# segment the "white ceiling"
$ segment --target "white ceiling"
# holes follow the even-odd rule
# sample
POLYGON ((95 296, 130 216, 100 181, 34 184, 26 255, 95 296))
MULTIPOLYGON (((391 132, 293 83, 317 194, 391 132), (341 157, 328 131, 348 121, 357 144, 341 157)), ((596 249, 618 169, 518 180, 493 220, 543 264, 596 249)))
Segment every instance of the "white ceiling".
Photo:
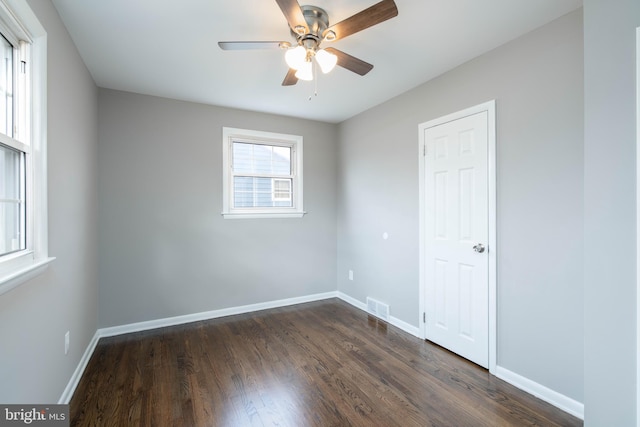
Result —
MULTIPOLYGON (((209 104, 299 117, 329 122, 340 122, 404 92, 502 44, 582 6, 581 0, 396 0, 399 13, 397 17, 331 44, 337 48, 374 65, 374 69, 364 77, 338 67, 332 73, 317 78, 317 96, 313 96, 316 83, 299 81, 296 86, 282 87, 281 83, 287 71, 283 52, 278 50, 222 51, 217 45, 217 41, 293 41, 285 18, 274 0, 52 0, 97 85, 101 87, 209 104)), ((377 0, 313 0, 312 4, 326 10, 332 25, 374 4, 377 0)))

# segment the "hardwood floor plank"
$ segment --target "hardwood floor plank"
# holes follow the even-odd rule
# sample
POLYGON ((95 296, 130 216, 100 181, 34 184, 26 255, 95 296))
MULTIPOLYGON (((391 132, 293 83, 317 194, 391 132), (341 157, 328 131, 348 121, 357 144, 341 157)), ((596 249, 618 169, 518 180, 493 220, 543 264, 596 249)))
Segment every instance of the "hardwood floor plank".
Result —
POLYGON ((223 318, 103 339, 99 342, 71 401, 70 412, 72 426, 357 426, 403 426, 581 426, 581 421, 492 376, 485 370, 437 346, 413 337, 341 301, 334 299, 223 318))

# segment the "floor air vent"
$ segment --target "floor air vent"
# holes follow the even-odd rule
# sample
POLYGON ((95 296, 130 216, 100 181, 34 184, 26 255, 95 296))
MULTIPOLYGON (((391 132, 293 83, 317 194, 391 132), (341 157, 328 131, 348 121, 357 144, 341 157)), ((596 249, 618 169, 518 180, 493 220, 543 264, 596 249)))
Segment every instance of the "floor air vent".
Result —
POLYGON ((367 312, 383 320, 388 321, 389 315, 389 307, 388 305, 374 299, 367 297, 367 312))

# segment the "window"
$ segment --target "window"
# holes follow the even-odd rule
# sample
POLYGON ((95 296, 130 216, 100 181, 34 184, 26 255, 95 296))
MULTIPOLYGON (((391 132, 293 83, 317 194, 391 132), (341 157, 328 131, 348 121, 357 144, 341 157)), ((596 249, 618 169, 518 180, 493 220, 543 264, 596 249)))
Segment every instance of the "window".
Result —
POLYGON ((29 7, 26 0, 0 0, 0 294, 4 293, 42 271, 53 258, 48 258, 46 183, 46 33, 29 7))
POLYGON ((302 150, 303 138, 299 136, 230 128, 224 127, 223 132, 223 214, 224 218, 300 217, 304 214, 302 200, 302 150))

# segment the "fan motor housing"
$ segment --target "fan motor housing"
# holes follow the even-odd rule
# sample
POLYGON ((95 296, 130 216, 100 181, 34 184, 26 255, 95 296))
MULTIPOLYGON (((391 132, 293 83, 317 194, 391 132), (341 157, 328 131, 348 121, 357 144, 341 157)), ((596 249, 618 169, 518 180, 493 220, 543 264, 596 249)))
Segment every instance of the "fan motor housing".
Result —
POLYGON ((311 47, 306 45, 312 44, 317 46, 322 38, 322 34, 329 26, 328 15, 325 10, 316 6, 308 5, 301 6, 301 7, 309 32, 305 34, 300 35, 291 30, 292 35, 294 36, 299 44, 309 47, 311 47))

